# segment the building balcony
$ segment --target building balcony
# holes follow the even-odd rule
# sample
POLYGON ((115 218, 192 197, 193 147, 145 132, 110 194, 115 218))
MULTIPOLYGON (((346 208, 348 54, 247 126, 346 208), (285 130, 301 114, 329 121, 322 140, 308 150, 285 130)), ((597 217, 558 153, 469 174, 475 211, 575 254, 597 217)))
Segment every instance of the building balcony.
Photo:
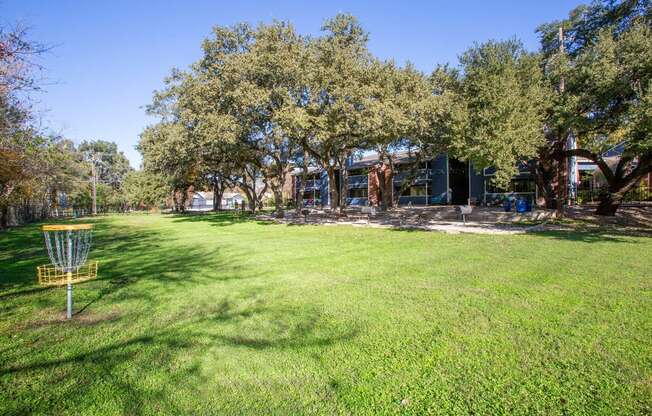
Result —
MULTIPOLYGON (((416 184, 431 180, 432 178, 432 169, 418 169, 412 178, 414 183, 416 184)), ((399 184, 411 177, 411 172, 398 172, 393 175, 393 181, 395 184, 399 184)))
POLYGON ((366 175, 354 175, 348 177, 348 188, 366 188, 368 185, 368 176, 366 175))
MULTIPOLYGON (((320 180, 307 180, 306 183, 305 189, 306 191, 311 190, 320 189, 322 185, 322 181, 320 180)), ((297 188, 301 188, 301 181, 299 180, 297 184, 297 188)))
POLYGON ((368 198, 364 197, 356 197, 352 198, 351 197, 347 198, 347 205, 352 206, 367 206, 368 204, 368 198))

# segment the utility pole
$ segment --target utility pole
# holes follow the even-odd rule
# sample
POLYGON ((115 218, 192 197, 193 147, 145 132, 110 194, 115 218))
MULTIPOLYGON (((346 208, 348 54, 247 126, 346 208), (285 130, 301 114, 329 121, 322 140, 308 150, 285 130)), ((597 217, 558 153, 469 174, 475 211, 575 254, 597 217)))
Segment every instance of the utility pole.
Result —
MULTIPOLYGON (((560 130, 558 138, 559 155, 558 159, 557 168, 557 212, 558 216, 563 216, 563 206, 566 201, 568 159, 565 154, 567 142, 567 140, 565 136, 566 132, 560 130)), ((562 58, 565 52, 563 27, 560 25, 558 35, 560 60, 562 58)), ((560 73, 559 86, 559 92, 560 96, 564 94, 565 88, 565 78, 563 72, 560 73)))
POLYGON ((96 160, 96 155, 94 152, 91 157, 92 180, 91 182, 92 190, 92 214, 97 215, 96 193, 97 181, 96 160))

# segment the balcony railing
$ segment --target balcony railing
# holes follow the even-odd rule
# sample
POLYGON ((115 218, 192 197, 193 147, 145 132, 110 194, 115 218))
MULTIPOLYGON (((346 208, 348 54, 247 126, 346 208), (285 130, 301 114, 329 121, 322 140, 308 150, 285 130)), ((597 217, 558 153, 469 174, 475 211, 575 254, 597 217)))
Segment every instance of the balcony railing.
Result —
POLYGON ((347 200, 347 205, 358 206, 367 206, 368 204, 368 198, 364 197, 348 197, 347 200))
MULTIPOLYGON (((307 179, 305 188, 306 190, 319 189, 321 188, 321 180, 308 180, 307 179)), ((299 179, 298 186, 299 187, 301 186, 301 182, 299 179)))
POLYGON ((406 180, 411 177, 416 182, 428 180, 432 178, 432 169, 418 169, 415 173, 413 177, 411 172, 398 172, 394 174, 393 179, 394 183, 400 183, 406 180))
POLYGON ((355 188, 366 187, 368 183, 368 176, 366 175, 353 175, 348 177, 348 187, 351 188, 355 188))

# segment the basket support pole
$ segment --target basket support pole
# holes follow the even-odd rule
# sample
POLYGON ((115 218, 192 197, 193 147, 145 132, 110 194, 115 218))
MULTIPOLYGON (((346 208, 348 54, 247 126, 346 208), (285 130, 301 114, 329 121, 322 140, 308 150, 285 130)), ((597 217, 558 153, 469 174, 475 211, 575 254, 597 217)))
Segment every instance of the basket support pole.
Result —
POLYGON ((73 300, 72 296, 73 292, 72 285, 72 272, 68 272, 67 275, 67 319, 71 319, 72 317, 73 300))
POLYGON ((67 318, 68 320, 72 318, 72 308, 73 304, 72 295, 72 270, 71 270, 73 262, 72 261, 73 250, 72 247, 72 234, 69 229, 66 233, 67 241, 67 264, 68 268, 67 275, 67 318))

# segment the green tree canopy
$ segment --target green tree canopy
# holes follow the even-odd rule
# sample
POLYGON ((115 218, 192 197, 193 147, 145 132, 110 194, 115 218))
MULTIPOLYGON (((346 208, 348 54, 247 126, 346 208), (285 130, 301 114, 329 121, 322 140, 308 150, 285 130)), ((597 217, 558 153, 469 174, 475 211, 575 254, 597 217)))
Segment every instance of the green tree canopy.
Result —
POLYGON ((542 25, 539 29, 548 77, 555 83, 562 83, 564 87, 555 101, 550 124, 570 132, 577 137, 578 149, 570 149, 566 154, 586 157, 598 165, 608 183, 597 212, 606 215, 614 215, 625 193, 634 187, 641 177, 652 171, 651 114, 650 101, 652 82, 652 3, 646 0, 629 0, 620 2, 602 1, 574 9, 567 19, 542 25), (622 142, 625 149, 617 165, 612 169, 601 155, 604 151, 622 142), (562 45, 555 37, 561 27, 564 33, 562 45))
POLYGON ((494 166, 497 170, 493 180, 498 186, 506 186, 517 171, 518 162, 529 160, 535 156, 539 147, 544 143, 544 111, 546 104, 546 93, 543 76, 537 56, 525 51, 521 43, 514 40, 500 42, 491 41, 472 47, 461 56, 460 63, 464 76, 459 87, 460 99, 464 103, 466 112, 466 128, 460 130, 451 143, 451 153, 463 159, 470 159, 477 168, 494 166))

